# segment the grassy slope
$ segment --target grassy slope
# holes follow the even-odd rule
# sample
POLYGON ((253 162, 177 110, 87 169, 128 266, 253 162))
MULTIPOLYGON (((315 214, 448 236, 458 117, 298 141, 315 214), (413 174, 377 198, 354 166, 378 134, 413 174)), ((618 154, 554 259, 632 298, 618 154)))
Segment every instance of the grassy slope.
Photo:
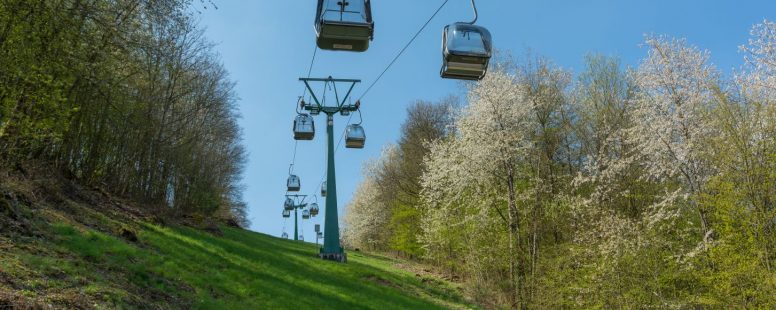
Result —
POLYGON ((96 211, 92 204, 84 204, 83 200, 95 200, 60 196, 37 207, 25 207, 25 200, 10 194, 0 181, 0 217, 18 222, 0 221, 0 308, 10 303, 21 305, 41 305, 52 304, 58 307, 107 308, 226 308, 230 309, 385 308, 422 309, 471 307, 464 303, 454 285, 428 276, 422 276, 394 267, 407 262, 355 252, 349 252, 349 263, 341 264, 319 260, 316 256, 317 246, 284 240, 235 228, 221 227, 223 237, 185 226, 162 226, 129 216, 105 206, 118 203, 97 199, 106 210, 96 211), (121 231, 134 231, 139 241, 133 242, 121 237, 121 231))

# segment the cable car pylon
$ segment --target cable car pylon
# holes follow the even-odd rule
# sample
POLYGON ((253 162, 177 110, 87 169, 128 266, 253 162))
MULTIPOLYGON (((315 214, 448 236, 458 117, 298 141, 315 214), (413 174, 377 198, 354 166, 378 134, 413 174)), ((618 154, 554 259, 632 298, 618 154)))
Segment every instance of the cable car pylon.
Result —
POLYGON ((307 196, 305 195, 298 195, 286 194, 286 200, 284 204, 284 210, 283 217, 287 217, 292 209, 294 212, 294 240, 297 241, 299 240, 298 226, 298 218, 297 209, 303 209, 308 206, 304 201, 307 196))
MULTIPOLYGON (((324 243, 319 252, 319 258, 340 262, 347 262, 347 257, 340 243, 340 235, 338 221, 337 198, 336 186, 334 132, 333 126, 335 114, 347 115, 351 112, 359 111, 360 101, 353 104, 347 104, 353 89, 361 81, 356 79, 335 79, 331 77, 325 78, 300 78, 309 92, 314 103, 301 102, 301 107, 313 116, 322 113, 326 114, 327 118, 326 128, 327 132, 327 162, 325 206, 324 231, 324 243), (327 106, 324 98, 319 99, 311 87, 310 83, 324 83, 324 87, 331 85, 335 94, 336 104, 327 106), (349 85, 347 92, 344 97, 340 98, 336 83, 349 85)), ((363 129, 356 134, 360 135, 356 139, 364 140, 363 129)))

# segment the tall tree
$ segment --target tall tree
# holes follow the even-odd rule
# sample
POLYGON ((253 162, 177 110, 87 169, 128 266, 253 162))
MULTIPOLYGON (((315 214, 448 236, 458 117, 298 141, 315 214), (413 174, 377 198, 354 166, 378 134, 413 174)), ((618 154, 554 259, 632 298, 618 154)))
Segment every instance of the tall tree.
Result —
POLYGON ((177 216, 221 214, 245 223, 240 181, 244 159, 233 85, 207 40, 195 25, 189 0, 143 1, 139 0, 93 1, 68 0, 34 1, 0 0, 0 163, 23 171, 25 166, 56 167, 83 184, 100 186, 146 203, 154 210, 177 216))

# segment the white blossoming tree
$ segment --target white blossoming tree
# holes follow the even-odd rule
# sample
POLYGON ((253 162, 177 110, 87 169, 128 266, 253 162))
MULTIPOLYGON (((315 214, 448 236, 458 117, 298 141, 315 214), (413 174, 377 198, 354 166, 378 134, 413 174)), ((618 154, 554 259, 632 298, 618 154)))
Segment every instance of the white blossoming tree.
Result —
POLYGON ((766 20, 761 23, 754 26, 750 33, 752 37, 747 44, 740 49, 746 53, 745 60, 747 67, 747 72, 738 77, 740 85, 745 87, 745 92, 749 97, 772 104, 776 97, 776 22, 766 20))
MULTIPOLYGON (((464 235, 479 231, 479 225, 491 221, 482 221, 493 213, 501 219, 501 224, 508 228, 508 249, 511 295, 516 296, 518 278, 519 236, 520 213, 518 209, 518 192, 517 183, 521 173, 517 164, 518 159, 527 157, 527 148, 531 147, 527 139, 530 128, 531 108, 517 84, 516 76, 500 68, 488 74, 486 78, 469 91, 469 105, 462 113, 457 123, 457 134, 454 138, 438 143, 432 147, 431 157, 427 159, 428 173, 424 174, 422 195, 430 211, 424 225, 424 242, 430 253, 446 253, 432 248, 450 247, 449 229, 463 229, 464 235), (471 225, 473 229, 464 229, 471 225)), ((482 253, 470 253, 467 257, 480 256, 482 253)), ((458 247, 465 251, 469 249, 459 243, 458 247)))
POLYGON ((354 248, 361 248, 374 250, 384 248, 390 215, 390 210, 381 195, 375 171, 383 164, 394 156, 397 151, 396 145, 389 145, 383 149, 381 156, 377 161, 366 164, 363 170, 364 179, 357 188, 352 199, 346 206, 345 210, 343 236, 346 246, 354 248))
MULTIPOLYGON (((636 89, 632 114, 633 126, 629 133, 630 142, 636 146, 636 154, 651 180, 665 183, 679 182, 679 186, 664 196, 665 200, 656 206, 673 206, 673 199, 680 198, 687 199, 693 211, 697 213, 701 227, 701 233, 705 236, 710 230, 707 211, 696 202, 696 196, 702 192, 707 181, 714 172, 713 168, 704 158, 704 153, 707 148, 706 142, 717 133, 711 125, 708 116, 715 100, 714 92, 718 87, 718 74, 709 62, 709 53, 688 45, 684 40, 670 39, 663 37, 647 37, 646 44, 649 49, 647 57, 632 74, 636 89)), ((663 209, 655 212, 654 222, 676 215, 668 210, 663 209)))
MULTIPOLYGON (((467 264, 486 264, 486 270, 496 271, 503 266, 509 274, 507 302, 515 307, 526 304, 528 296, 526 278, 535 272, 538 258, 538 235, 543 195, 553 192, 552 162, 560 146, 555 129, 559 124, 557 110, 564 104, 563 91, 569 75, 542 60, 533 65, 517 68, 507 65, 499 65, 469 91, 469 106, 462 111, 456 123, 456 135, 432 146, 431 155, 426 161, 428 172, 424 175, 422 196, 428 211, 423 223, 424 233, 423 241, 428 253, 444 256, 432 258, 440 261, 451 258, 444 255, 465 252, 467 264), (504 257, 506 265, 495 263, 486 258, 504 257), (503 251, 495 251, 501 244, 503 251)), ((488 273, 479 273, 476 277, 487 278, 488 273)))

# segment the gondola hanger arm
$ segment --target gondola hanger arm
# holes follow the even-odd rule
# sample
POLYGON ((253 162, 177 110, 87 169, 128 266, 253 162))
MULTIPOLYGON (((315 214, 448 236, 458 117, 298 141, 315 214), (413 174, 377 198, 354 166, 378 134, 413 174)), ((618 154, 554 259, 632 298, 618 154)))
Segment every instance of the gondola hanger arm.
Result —
POLYGON ((471 0, 472 10, 473 8, 474 14, 474 19, 468 24, 474 25, 478 19, 478 13, 477 8, 475 2, 475 0, 471 0))
POLYGON ((359 123, 356 125, 361 125, 363 121, 363 119, 360 108, 358 109, 357 110, 359 114, 359 123))

